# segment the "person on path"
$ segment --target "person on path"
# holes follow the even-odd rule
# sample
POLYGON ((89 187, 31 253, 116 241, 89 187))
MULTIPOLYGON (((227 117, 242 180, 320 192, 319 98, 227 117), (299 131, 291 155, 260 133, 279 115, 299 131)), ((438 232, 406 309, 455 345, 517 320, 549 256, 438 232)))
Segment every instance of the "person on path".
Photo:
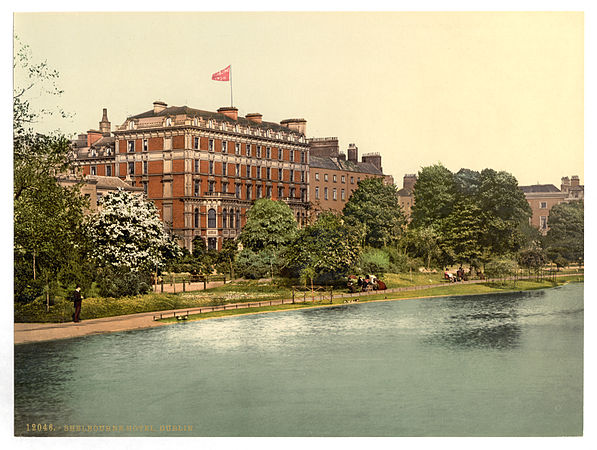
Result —
POLYGON ((73 315, 73 321, 77 324, 80 320, 80 314, 83 296, 82 297, 80 285, 79 287, 78 285, 77 287, 73 293, 73 299, 75 310, 74 314, 73 315))

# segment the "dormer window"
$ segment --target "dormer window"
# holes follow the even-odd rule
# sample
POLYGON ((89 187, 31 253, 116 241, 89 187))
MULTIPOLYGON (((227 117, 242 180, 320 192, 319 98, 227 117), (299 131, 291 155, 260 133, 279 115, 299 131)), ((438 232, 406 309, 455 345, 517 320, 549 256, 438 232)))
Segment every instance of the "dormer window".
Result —
POLYGON ((268 129, 267 132, 267 137, 271 137, 271 130, 268 129))
POLYGON ((236 124, 235 127, 235 132, 240 132, 240 128, 238 124, 236 124))
POLYGON ((213 120, 209 120, 208 122, 208 126, 209 128, 213 128, 214 127, 213 120))
POLYGON ((193 119, 193 124, 194 126, 198 126, 198 119, 196 118, 193 119))
POLYGON ((166 120, 166 126, 169 127, 172 125, 172 121, 171 118, 168 117, 166 120))
POLYGON ((135 152, 135 142, 134 140, 130 140, 129 142, 128 140, 128 152, 133 153, 131 152, 135 152))
POLYGON ((129 124, 129 128, 130 130, 134 129, 135 125, 133 121, 130 121, 129 124))
POLYGON ((94 147, 93 149, 91 149, 90 153, 91 157, 96 157, 97 155, 97 151, 94 147))

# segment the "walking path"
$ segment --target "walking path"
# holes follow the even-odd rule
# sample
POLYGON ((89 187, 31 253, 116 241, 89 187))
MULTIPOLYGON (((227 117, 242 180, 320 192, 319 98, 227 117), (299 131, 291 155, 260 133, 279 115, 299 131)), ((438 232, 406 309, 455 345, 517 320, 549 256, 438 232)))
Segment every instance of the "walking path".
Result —
MULTIPOLYGON (((330 291, 316 293, 314 298, 308 294, 297 296, 295 300, 289 299, 243 303, 238 303, 204 307, 140 313, 128 315, 85 320, 78 323, 14 323, 14 344, 20 344, 78 337, 89 335, 148 328, 165 325, 166 324, 155 319, 183 315, 196 314, 235 309, 243 309, 294 303, 293 302, 326 300, 330 298, 330 291)), ((493 280, 472 280, 455 283, 443 283, 393 288, 382 291, 374 291, 351 293, 333 293, 333 298, 349 298, 380 294, 381 292, 389 293, 420 290, 438 287, 442 287, 489 282, 493 280)), ((570 276, 576 274, 559 274, 555 277, 570 276)), ((519 279, 532 279, 536 276, 515 278, 519 279)), ((513 276, 505 280, 514 280, 513 276)))

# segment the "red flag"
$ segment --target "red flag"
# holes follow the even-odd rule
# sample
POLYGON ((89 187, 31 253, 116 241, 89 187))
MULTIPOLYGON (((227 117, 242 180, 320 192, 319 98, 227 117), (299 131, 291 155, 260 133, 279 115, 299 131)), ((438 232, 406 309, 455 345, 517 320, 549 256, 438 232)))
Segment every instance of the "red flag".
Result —
POLYGON ((230 79, 230 65, 225 68, 213 74, 212 75, 212 80, 219 81, 229 81, 230 79))

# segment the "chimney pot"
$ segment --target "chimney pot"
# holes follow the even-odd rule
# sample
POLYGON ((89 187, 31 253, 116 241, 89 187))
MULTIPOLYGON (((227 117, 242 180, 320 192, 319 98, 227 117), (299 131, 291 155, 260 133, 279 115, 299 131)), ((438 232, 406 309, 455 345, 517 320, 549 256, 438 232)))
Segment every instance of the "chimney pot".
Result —
POLYGON ((234 120, 238 120, 238 109, 234 107, 222 107, 217 110, 217 112, 222 114, 234 120))
POLYGON ((167 108, 167 104, 165 102, 159 101, 154 101, 153 104, 153 110, 156 115, 167 108))

